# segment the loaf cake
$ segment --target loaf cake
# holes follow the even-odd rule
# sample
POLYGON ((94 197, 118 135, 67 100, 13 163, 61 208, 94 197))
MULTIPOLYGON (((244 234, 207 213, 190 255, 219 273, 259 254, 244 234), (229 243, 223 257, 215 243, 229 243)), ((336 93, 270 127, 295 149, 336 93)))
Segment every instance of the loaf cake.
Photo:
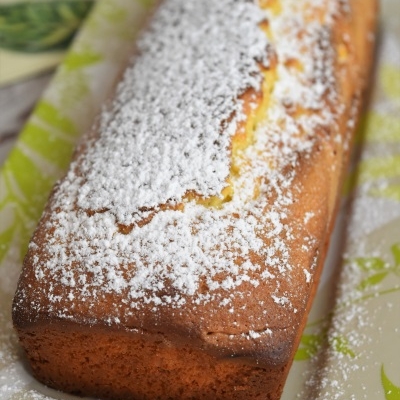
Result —
POLYGON ((322 268, 337 207, 340 190, 372 58, 376 8, 375 0, 165 0, 156 8, 112 96, 78 146, 67 175, 55 186, 29 247, 13 304, 13 321, 35 377, 48 386, 75 394, 109 399, 279 399, 301 335, 322 268))

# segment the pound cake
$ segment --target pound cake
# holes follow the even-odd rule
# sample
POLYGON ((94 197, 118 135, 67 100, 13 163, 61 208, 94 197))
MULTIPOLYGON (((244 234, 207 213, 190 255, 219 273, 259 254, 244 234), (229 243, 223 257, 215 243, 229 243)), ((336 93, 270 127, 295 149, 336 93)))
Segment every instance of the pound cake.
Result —
POLYGON ((78 146, 67 174, 55 187, 31 241, 13 304, 13 321, 35 377, 48 386, 79 395, 110 399, 279 399, 301 335, 322 268, 337 207, 340 190, 372 58, 376 9, 375 0, 165 0, 156 8, 112 96, 78 146))

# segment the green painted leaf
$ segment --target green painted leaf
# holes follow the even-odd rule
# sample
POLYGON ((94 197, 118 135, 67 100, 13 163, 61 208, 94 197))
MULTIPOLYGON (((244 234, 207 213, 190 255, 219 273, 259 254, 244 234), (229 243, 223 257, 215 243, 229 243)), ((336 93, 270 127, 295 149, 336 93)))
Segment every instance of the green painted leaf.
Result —
POLYGON ((385 186, 373 187, 369 190, 369 194, 373 196, 392 198, 400 201, 400 185, 396 183, 396 182, 400 176, 400 158, 399 154, 394 156, 378 157, 364 160, 359 163, 356 170, 347 175, 344 185, 343 191, 344 195, 348 195, 356 186, 370 182, 384 179, 388 182, 385 186))
POLYGON ((73 143, 67 141, 54 135, 51 131, 42 128, 31 122, 25 126, 24 130, 26 134, 21 138, 21 142, 24 143, 44 157, 46 159, 60 168, 64 169, 68 166, 73 150, 73 143))
POLYGON ((294 359, 296 361, 305 361, 310 359, 314 354, 311 353, 308 348, 300 347, 296 351, 294 359))
POLYGON ((385 399, 388 400, 400 400, 400 386, 396 386, 387 376, 384 370, 384 365, 382 365, 381 370, 381 381, 385 394, 385 399))
POLYGON ((368 159, 363 161, 359 164, 358 171, 358 175, 359 183, 363 183, 368 181, 377 179, 382 178, 397 178, 400 174, 400 155, 396 155, 391 157, 380 157, 368 159))
POLYGON ((39 216, 47 198, 49 192, 53 184, 53 179, 44 176, 34 162, 27 157, 18 147, 15 147, 9 157, 4 166, 5 171, 7 172, 8 180, 8 187, 11 193, 16 190, 20 191, 24 197, 22 201, 20 196, 14 194, 14 201, 24 207, 24 212, 32 217, 36 220, 39 216), (16 181, 11 185, 10 179, 16 181), (17 184, 17 188, 13 187, 17 184))
POLYGON ((357 289, 359 290, 363 290, 371 286, 377 285, 378 284, 387 276, 389 272, 387 271, 385 272, 383 272, 377 273, 365 279, 358 285, 357 289))
POLYGON ((61 49, 66 48, 73 38, 76 31, 87 14, 90 10, 93 4, 93 0, 86 0, 82 1, 74 0, 60 0, 56 1, 22 1, 15 4, 0 4, 0 39, 1 47, 16 51, 29 52, 37 52, 61 49))
POLYGON ((391 246, 391 251, 395 262, 395 266, 398 267, 400 267, 400 244, 393 244, 395 245, 391 246))
POLYGON ((386 95, 392 99, 400 101, 400 69, 396 66, 387 64, 380 67, 380 79, 384 90, 386 95))
POLYGON ((379 271, 385 269, 386 264, 385 263, 381 258, 375 257, 371 257, 367 258, 359 258, 355 259, 355 262, 358 267, 365 271, 379 271))
POLYGON ((336 336, 331 339, 333 348, 338 352, 345 355, 350 357, 353 358, 355 357, 355 353, 353 351, 349 346, 347 339, 341 336, 336 336))
POLYGON ((390 199, 397 201, 400 201, 400 184, 388 184, 387 186, 375 188, 370 189, 368 193, 372 196, 377 197, 382 197, 390 199))
MULTIPOLYGON (((79 133, 71 119, 68 118, 64 115, 55 107, 50 103, 46 101, 40 101, 35 110, 34 115, 41 119, 42 121, 51 126, 58 129, 62 132, 68 135, 77 136, 79 133)), ((24 135, 24 130, 21 134, 24 135)), ((29 133, 26 134, 29 135, 29 133)))
POLYGON ((359 143, 365 140, 368 142, 400 142, 400 118, 390 115, 382 115, 373 111, 371 111, 362 117, 360 128, 357 132, 357 142, 359 143))
POLYGON ((69 52, 67 56, 64 61, 63 66, 67 71, 70 71, 90 66, 99 62, 103 59, 102 55, 91 50, 87 49, 86 51, 82 51, 76 52, 73 51, 69 52))
POLYGON ((317 354, 319 350, 324 339, 324 334, 318 335, 312 334, 308 335, 303 333, 300 343, 299 347, 295 355, 294 359, 297 361, 302 361, 307 360, 317 354))

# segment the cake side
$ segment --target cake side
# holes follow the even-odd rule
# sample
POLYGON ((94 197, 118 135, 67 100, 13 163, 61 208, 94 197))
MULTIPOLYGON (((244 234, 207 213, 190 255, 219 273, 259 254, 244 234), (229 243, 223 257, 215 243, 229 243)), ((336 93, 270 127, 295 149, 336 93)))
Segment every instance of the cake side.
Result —
MULTIPOLYGON (((338 192, 359 107, 359 99, 370 61, 371 42, 366 35, 373 31, 375 2, 310 1, 301 2, 259 2, 264 9, 243 3, 232 15, 239 20, 245 15, 242 34, 251 25, 257 33, 251 36, 252 47, 245 41, 237 46, 253 50, 240 62, 247 76, 229 96, 222 90, 224 107, 216 109, 219 125, 203 125, 213 138, 211 152, 196 125, 198 115, 186 128, 198 139, 179 147, 183 157, 194 146, 207 154, 211 172, 203 179, 203 163, 193 175, 185 174, 186 185, 179 183, 171 196, 176 176, 163 177, 153 188, 159 197, 152 200, 145 182, 160 179, 155 170, 146 166, 137 186, 125 192, 102 171, 116 162, 115 142, 121 148, 135 122, 130 120, 123 105, 140 101, 121 89, 111 111, 106 111, 96 135, 101 138, 82 143, 68 175, 55 190, 32 241, 14 303, 14 321, 37 376, 51 386, 74 392, 80 389, 65 383, 65 365, 60 356, 55 358, 52 343, 58 343, 65 358, 72 355, 80 361, 71 373, 84 376, 93 366, 85 355, 97 349, 90 337, 109 343, 108 352, 114 349, 119 368, 132 367, 124 379, 116 380, 105 363, 98 363, 98 381, 109 382, 110 389, 89 389, 81 380, 82 393, 118 398, 122 387, 131 387, 124 398, 177 398, 208 398, 218 392, 217 398, 244 398, 240 386, 253 391, 255 398, 272 398, 279 395, 296 347, 322 266, 337 203, 338 192), (190 358, 195 370, 192 397, 184 397, 186 359, 178 356, 182 349, 195 357, 190 358), (159 387, 157 394, 150 395, 130 383, 138 368, 137 377, 156 374, 160 386, 145 383, 143 387, 159 387), (148 359, 154 350, 160 357, 158 361, 174 359, 173 366, 165 368, 148 359), (129 347, 142 350, 142 360, 137 363, 129 347), (82 344, 68 351, 78 336, 82 344), (107 129, 115 130, 116 137, 107 136, 107 129), (103 166, 97 165, 97 159, 108 160, 103 166), (171 387, 171 395, 165 394, 163 387, 171 387)), ((136 171, 128 156, 122 156, 126 177, 136 171)), ((178 170, 193 167, 179 162, 170 169, 158 164, 156 169, 178 170)), ((158 158, 168 165, 174 162, 174 157, 158 158)), ((127 71, 123 85, 135 79, 127 71)), ((167 120, 170 109, 157 109, 167 120)), ((161 5, 158 23, 166 22, 161 5)), ((157 120, 144 125, 151 132, 157 120)), ((200 15, 199 27, 206 26, 200 15)), ((170 150, 159 145, 158 152, 170 150)), ((140 157, 134 160, 139 165, 144 162, 140 157)), ((185 12, 194 12, 189 5, 185 12)))
POLYGON ((134 330, 121 330, 95 326, 88 330, 63 322, 52 324, 39 324, 33 329, 25 329, 20 336, 29 349, 28 358, 32 365, 34 374, 44 384, 73 394, 105 399, 220 399, 246 399, 250 395, 255 399, 275 399, 283 389, 282 373, 285 373, 286 366, 259 366, 252 358, 218 357, 200 348, 196 348, 188 340, 178 342, 171 339, 171 335, 134 330))

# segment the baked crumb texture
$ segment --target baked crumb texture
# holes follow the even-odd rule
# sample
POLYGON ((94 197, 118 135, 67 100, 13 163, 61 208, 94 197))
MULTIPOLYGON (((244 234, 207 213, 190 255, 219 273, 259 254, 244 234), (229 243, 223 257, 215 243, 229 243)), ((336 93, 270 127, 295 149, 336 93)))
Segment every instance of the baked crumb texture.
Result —
POLYGON ((45 384, 71 393, 117 399, 278 399, 298 344, 323 263, 337 205, 339 189, 359 111, 360 99, 370 64, 376 5, 374 0, 262 0, 255 2, 240 0, 165 0, 155 12, 153 19, 139 40, 136 54, 94 126, 79 145, 67 176, 56 186, 29 247, 13 306, 13 320, 36 377, 45 384))

